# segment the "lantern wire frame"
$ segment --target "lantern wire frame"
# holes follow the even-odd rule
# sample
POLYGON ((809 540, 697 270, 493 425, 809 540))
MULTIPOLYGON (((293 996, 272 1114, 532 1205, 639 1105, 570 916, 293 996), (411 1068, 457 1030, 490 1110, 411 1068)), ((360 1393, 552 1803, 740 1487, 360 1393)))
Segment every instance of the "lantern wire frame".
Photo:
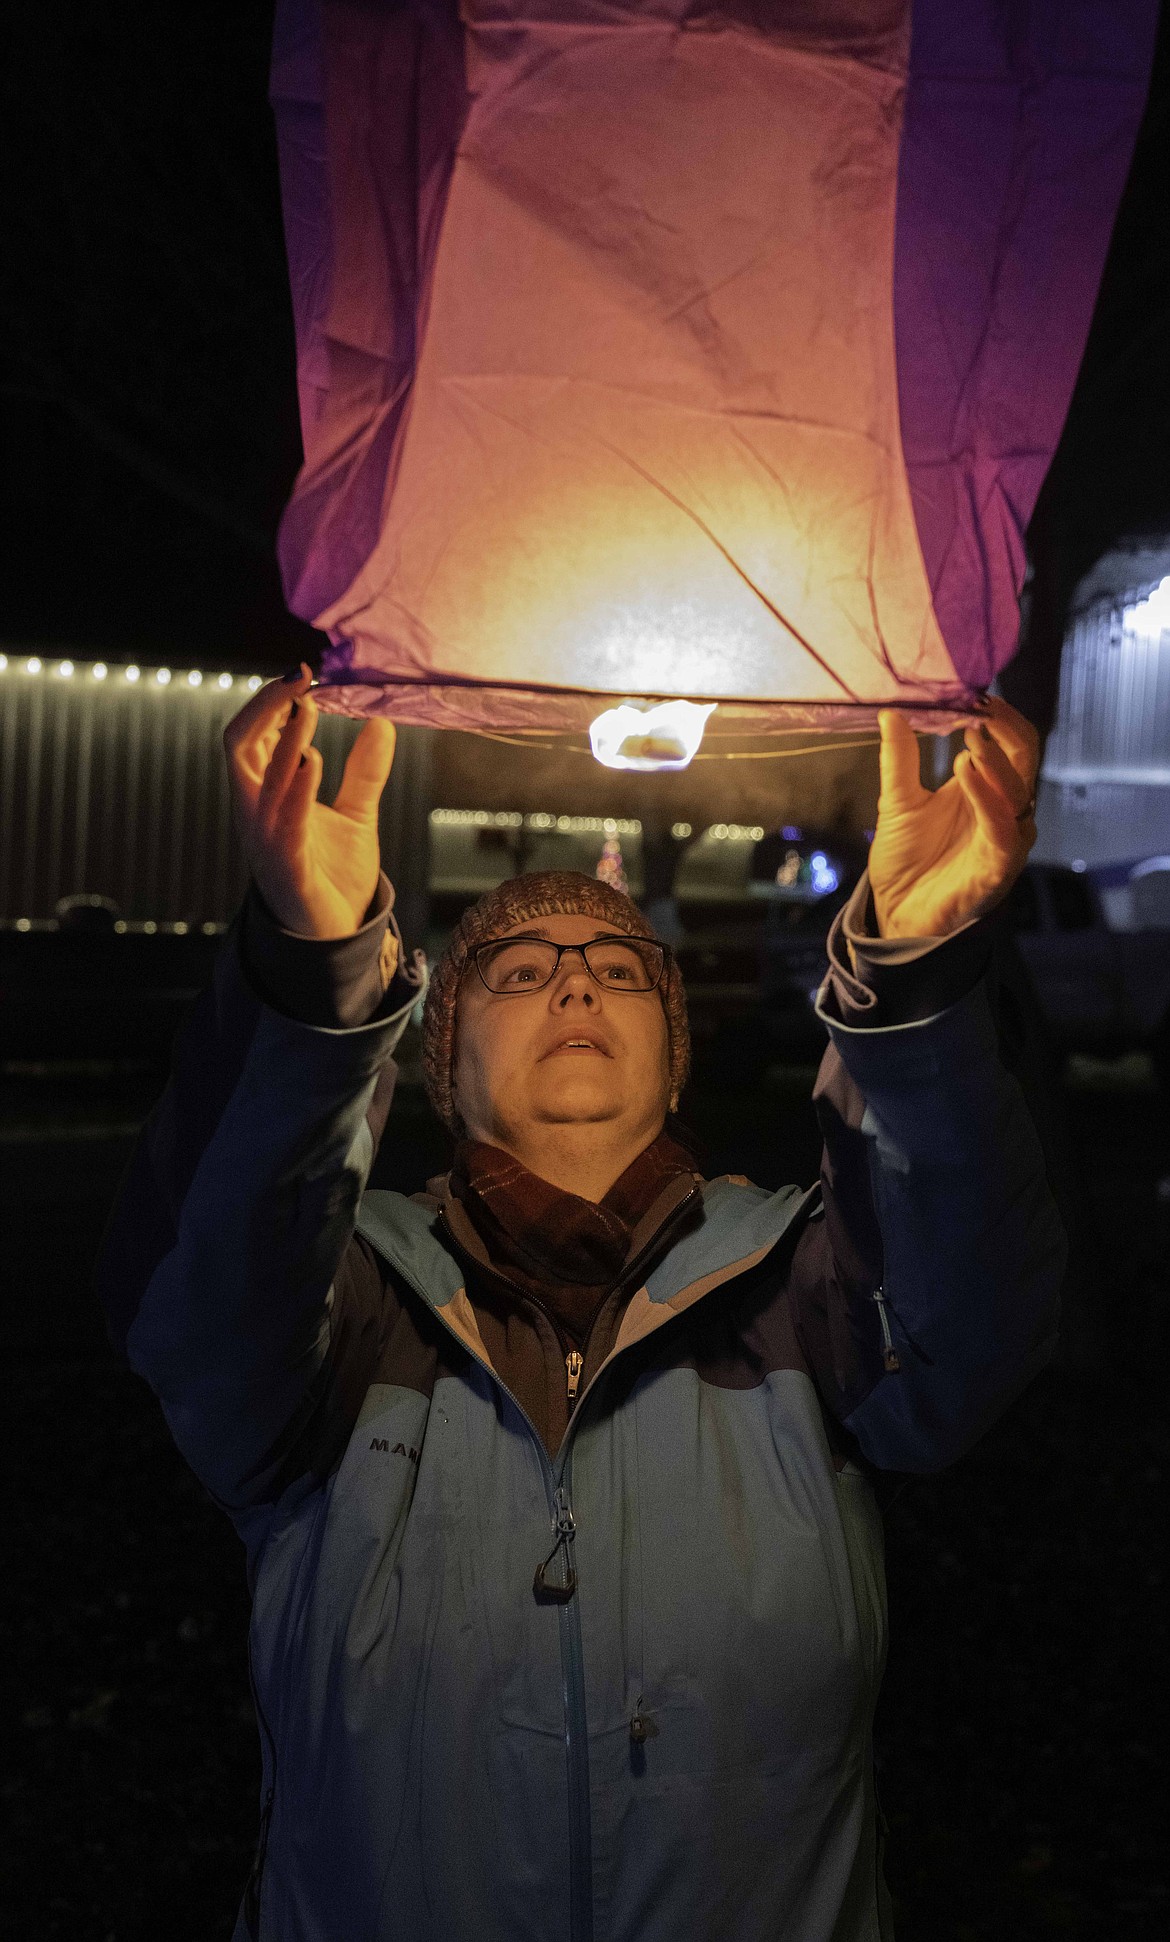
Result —
MULTIPOLYGON (((806 723, 794 728, 759 731, 754 738, 747 727, 719 728, 714 717, 705 727, 702 743, 685 767, 697 762, 758 760, 771 761, 852 749, 861 750, 880 746, 880 738, 872 735, 869 722, 845 740, 811 740, 798 747, 730 748, 727 743, 766 739, 769 744, 787 735, 808 736, 817 732, 806 723), (712 740, 723 746, 710 747, 712 740)), ((536 752, 580 755, 597 762, 587 731, 504 731, 478 727, 471 731, 480 739, 536 752)), ((854 704, 869 716, 881 709, 903 709, 911 714, 938 713, 945 717, 938 727, 919 731, 944 737, 968 722, 977 722, 987 714, 988 690, 977 690, 966 703, 955 702, 934 708, 922 699, 854 704)), ((654 695, 603 696, 599 691, 589 699, 607 699, 613 707, 623 700, 650 703, 682 697, 654 695)), ((347 682, 321 681, 314 678, 311 689, 319 700, 347 682)), ((457 677, 443 681, 442 685, 460 688, 480 685, 457 677)), ((752 711, 753 703, 732 702, 738 716, 752 711)), ((407 689, 415 685, 407 676, 400 684, 407 689)), ((581 693, 553 688, 552 693, 581 693)), ((392 688, 398 681, 383 684, 392 688)), ((505 689, 514 684, 500 683, 505 689)))

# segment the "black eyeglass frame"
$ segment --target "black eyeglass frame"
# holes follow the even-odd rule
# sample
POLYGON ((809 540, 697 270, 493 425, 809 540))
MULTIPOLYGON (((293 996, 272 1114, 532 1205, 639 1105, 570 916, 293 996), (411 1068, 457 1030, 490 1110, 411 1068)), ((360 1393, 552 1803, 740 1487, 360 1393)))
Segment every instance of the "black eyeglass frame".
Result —
POLYGON ((587 973, 600 989, 627 995, 644 996, 660 988, 672 956, 670 947, 659 939, 638 934, 601 934, 583 944, 555 944, 551 939, 521 936, 489 939, 473 949, 470 956, 481 982, 493 997, 527 995, 544 989, 556 979, 565 952, 578 952, 581 956, 587 973), (524 943, 534 943, 556 952, 556 960, 549 976, 540 983, 510 991, 498 990, 489 984, 479 961, 481 954, 524 943), (660 969, 651 983, 642 989, 623 991, 621 986, 603 983, 589 964, 588 954, 594 945, 644 944, 661 954, 660 969))

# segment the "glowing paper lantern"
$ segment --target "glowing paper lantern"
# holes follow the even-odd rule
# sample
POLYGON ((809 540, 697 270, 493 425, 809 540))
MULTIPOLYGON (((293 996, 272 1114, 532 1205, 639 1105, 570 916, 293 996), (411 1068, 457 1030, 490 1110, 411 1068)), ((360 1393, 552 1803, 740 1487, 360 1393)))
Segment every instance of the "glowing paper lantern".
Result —
POLYGON ((903 702, 924 718, 965 705, 1014 651, 1024 528, 1065 415, 1145 94, 1157 0, 802 0, 383 0, 282 0, 273 73, 297 333, 305 466, 281 530, 281 558, 290 605, 330 634, 322 677, 348 711, 465 728, 584 728, 611 699, 689 697, 753 727, 866 720, 875 705, 903 702))

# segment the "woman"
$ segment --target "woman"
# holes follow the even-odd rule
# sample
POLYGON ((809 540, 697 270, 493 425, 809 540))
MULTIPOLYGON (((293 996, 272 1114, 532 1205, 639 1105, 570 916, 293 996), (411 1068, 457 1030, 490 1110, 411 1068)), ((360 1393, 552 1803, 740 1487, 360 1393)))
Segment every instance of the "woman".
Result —
POLYGON ((677 968, 626 896, 572 873, 515 878, 467 913, 430 981, 423 1027, 426 1085, 456 1144, 452 1173, 415 1198, 362 1189, 387 1110, 394 1048, 418 996, 419 969, 403 974, 377 847, 377 807, 394 749, 389 723, 365 725, 332 808, 321 804, 308 671, 260 691, 227 731, 228 765, 254 886, 140 1146, 106 1242, 100 1274, 115 1333, 158 1393, 180 1449, 238 1526, 253 1583, 252 1671, 264 1750, 263 1831, 236 1935, 293 1941, 854 1942, 888 1933, 876 1837, 869 1734, 885 1650, 877 1477, 945 1465, 969 1445, 1050 1355, 1065 1247, 1027 1106, 1001 1059, 983 985, 988 924, 1033 841, 1034 733, 998 701, 938 793, 921 789, 915 736, 894 713, 882 716, 882 795, 869 872, 834 927, 819 1008, 831 1038, 814 1093, 826 1144, 820 1186, 767 1193, 739 1179, 704 1181, 668 1122, 688 1067, 686 1012, 677 968))

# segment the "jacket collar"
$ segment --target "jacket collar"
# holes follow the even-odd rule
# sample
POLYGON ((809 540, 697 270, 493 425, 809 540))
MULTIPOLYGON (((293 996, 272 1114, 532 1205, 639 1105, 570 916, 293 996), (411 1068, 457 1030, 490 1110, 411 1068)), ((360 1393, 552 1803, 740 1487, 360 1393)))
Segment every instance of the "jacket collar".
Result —
MULTIPOLYGON (((812 1214, 819 1200, 819 1186, 803 1192, 792 1186, 771 1194, 736 1176, 725 1176, 691 1188, 701 1199, 701 1217, 681 1232, 651 1268, 630 1299, 613 1346, 588 1388, 618 1355, 731 1280, 758 1264, 797 1221, 812 1214)), ((386 1190, 370 1190, 361 1198, 356 1228, 390 1266, 398 1272, 478 1361, 495 1375, 466 1287, 461 1263, 448 1225, 450 1196, 429 1192, 409 1198, 386 1190)), ((576 1421, 586 1390, 578 1400, 576 1421)), ((430 1183, 445 1189, 445 1180, 430 1183)))

